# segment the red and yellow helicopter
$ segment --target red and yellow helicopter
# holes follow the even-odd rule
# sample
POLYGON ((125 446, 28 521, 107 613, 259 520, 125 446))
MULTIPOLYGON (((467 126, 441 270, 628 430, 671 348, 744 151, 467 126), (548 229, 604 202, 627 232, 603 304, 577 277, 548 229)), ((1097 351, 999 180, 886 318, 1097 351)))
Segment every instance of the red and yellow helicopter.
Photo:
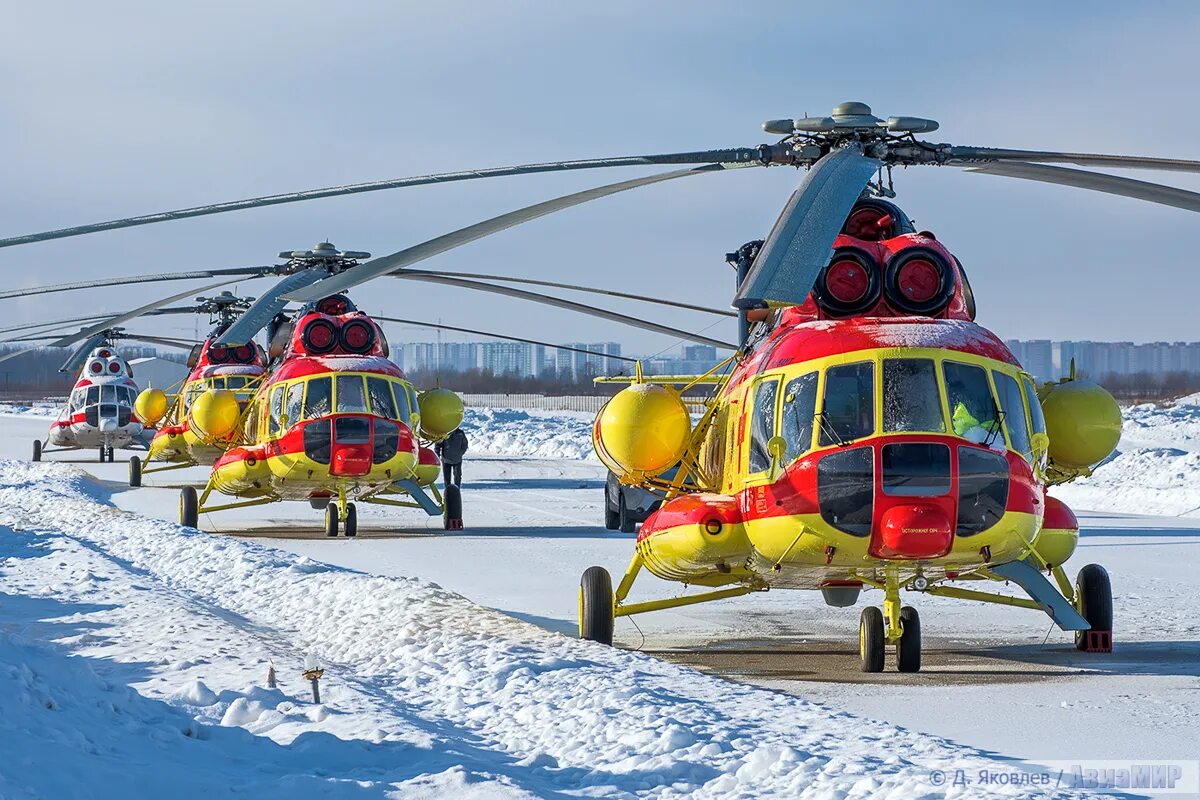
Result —
MULTIPOLYGON (((915 609, 900 605, 901 590, 1044 610, 1087 651, 1111 648, 1112 592, 1104 569, 1088 564, 1072 586, 1061 566, 1073 552, 1079 531, 1071 511, 1046 493, 1047 487, 1085 473, 1111 451, 1119 434, 1119 410, 1103 390, 1082 380, 1036 388, 997 337, 974 323, 973 299, 962 266, 930 233, 919 231, 891 204, 893 167, 950 166, 977 173, 1072 186, 1200 212, 1200 193, 1061 165, 1200 172, 1200 160, 959 146, 917 138, 939 128, 934 120, 903 116, 878 119, 864 103, 837 105, 830 116, 769 121, 763 128, 782 139, 754 147, 552 162, 401 178, 248 199, 84 225, 0 240, 3 247, 164 221, 385 189, 545 172, 663 164, 697 166, 600 186, 505 214, 351 269, 273 267, 283 277, 222 336, 224 344, 242 344, 290 301, 312 304, 380 275, 419 277, 409 265, 483 236, 594 199, 668 180, 751 167, 790 166, 809 170, 760 248, 743 248, 736 299, 743 334, 728 375, 637 382, 613 398, 596 422, 597 451, 627 482, 661 489, 670 497, 643 528, 632 564, 614 591, 607 572, 595 566, 584 574, 580 595, 580 632, 585 638, 610 642, 614 617, 778 587, 819 588, 834 605, 853 604, 863 586, 884 591, 884 609, 866 608, 859 623, 862 669, 881 671, 887 644, 895 645, 902 672, 920 668, 920 624, 915 609), (712 587, 702 595, 627 604, 629 589, 642 567, 668 579, 712 587), (693 426, 674 386, 714 383, 714 396, 702 418, 693 426), (1011 581, 1030 596, 1019 598, 957 585, 961 581, 1011 581), (678 463, 673 480, 658 477, 678 463)), ((205 270, 170 277, 213 277, 236 272, 205 270)), ((269 430, 272 418, 260 392, 256 405, 269 430)))

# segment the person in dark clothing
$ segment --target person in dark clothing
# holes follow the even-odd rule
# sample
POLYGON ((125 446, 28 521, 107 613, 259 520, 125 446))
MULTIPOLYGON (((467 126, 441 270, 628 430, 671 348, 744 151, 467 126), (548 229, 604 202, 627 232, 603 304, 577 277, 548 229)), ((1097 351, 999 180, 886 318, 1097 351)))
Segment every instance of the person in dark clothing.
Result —
POLYGON ((441 441, 435 444, 435 451, 442 462, 443 468, 444 486, 452 485, 461 486, 462 464, 462 459, 468 448, 468 438, 462 429, 458 428, 441 441))

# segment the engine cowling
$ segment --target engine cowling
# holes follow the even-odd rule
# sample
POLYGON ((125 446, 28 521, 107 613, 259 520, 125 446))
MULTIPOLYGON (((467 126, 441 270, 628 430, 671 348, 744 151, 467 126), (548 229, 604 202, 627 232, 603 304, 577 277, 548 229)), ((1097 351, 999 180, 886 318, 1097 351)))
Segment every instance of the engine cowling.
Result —
POLYGON ((675 465, 685 452, 691 431, 690 415, 679 394, 673 388, 652 384, 634 384, 624 389, 607 402, 597 417, 593 432, 593 445, 601 461, 623 481, 632 482, 658 475, 675 465))
POLYGON ((1120 439, 1122 427, 1121 411, 1114 397, 1100 386, 1087 380, 1069 380, 1064 382, 1048 384, 1039 391, 1039 399, 1046 422, 1050 461, 1057 466, 1075 469, 1094 467, 1108 457, 1116 448, 1120 439))
POLYGON ((166 414, 169 405, 167 396, 161 389, 149 388, 140 392, 134 402, 134 409, 137 416, 145 425, 150 426, 156 425, 166 414))
POLYGON ((443 439, 461 425, 465 412, 463 401, 456 393, 447 389, 437 388, 422 392, 418 397, 418 405, 420 416, 420 431, 422 436, 431 441, 437 441, 443 439))
POLYGON ((202 437, 211 440, 227 438, 236 429, 241 415, 241 409, 234 394, 226 390, 214 390, 210 389, 198 396, 191 405, 188 413, 189 427, 202 437))

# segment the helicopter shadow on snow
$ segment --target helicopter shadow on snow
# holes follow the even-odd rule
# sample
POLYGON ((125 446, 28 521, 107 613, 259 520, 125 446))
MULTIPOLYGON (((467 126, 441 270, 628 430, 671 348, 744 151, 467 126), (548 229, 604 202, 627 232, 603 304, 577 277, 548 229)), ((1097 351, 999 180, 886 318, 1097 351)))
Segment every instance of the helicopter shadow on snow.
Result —
POLYGON ((1047 646, 1023 645, 988 647, 976 651, 979 655, 993 659, 1045 665, 1061 669, 1064 676, 1079 671, 1092 674, 1200 677, 1200 641, 1172 640, 1137 641, 1122 641, 1118 639, 1114 644, 1112 653, 1087 653, 1076 650, 1072 645, 1047 646))

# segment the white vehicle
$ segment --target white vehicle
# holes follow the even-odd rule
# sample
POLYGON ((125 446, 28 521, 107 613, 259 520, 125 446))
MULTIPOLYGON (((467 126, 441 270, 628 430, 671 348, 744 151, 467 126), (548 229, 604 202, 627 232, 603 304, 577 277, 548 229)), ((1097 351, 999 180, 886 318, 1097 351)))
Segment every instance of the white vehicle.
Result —
POLYGON ((44 452, 98 448, 101 462, 112 462, 114 448, 142 447, 143 423, 134 415, 133 404, 139 390, 133 379, 130 365, 111 346, 101 346, 91 352, 68 399, 49 431, 46 442, 35 440, 33 444, 33 461, 40 461, 44 452), (45 445, 54 445, 55 450, 47 450, 45 445))

